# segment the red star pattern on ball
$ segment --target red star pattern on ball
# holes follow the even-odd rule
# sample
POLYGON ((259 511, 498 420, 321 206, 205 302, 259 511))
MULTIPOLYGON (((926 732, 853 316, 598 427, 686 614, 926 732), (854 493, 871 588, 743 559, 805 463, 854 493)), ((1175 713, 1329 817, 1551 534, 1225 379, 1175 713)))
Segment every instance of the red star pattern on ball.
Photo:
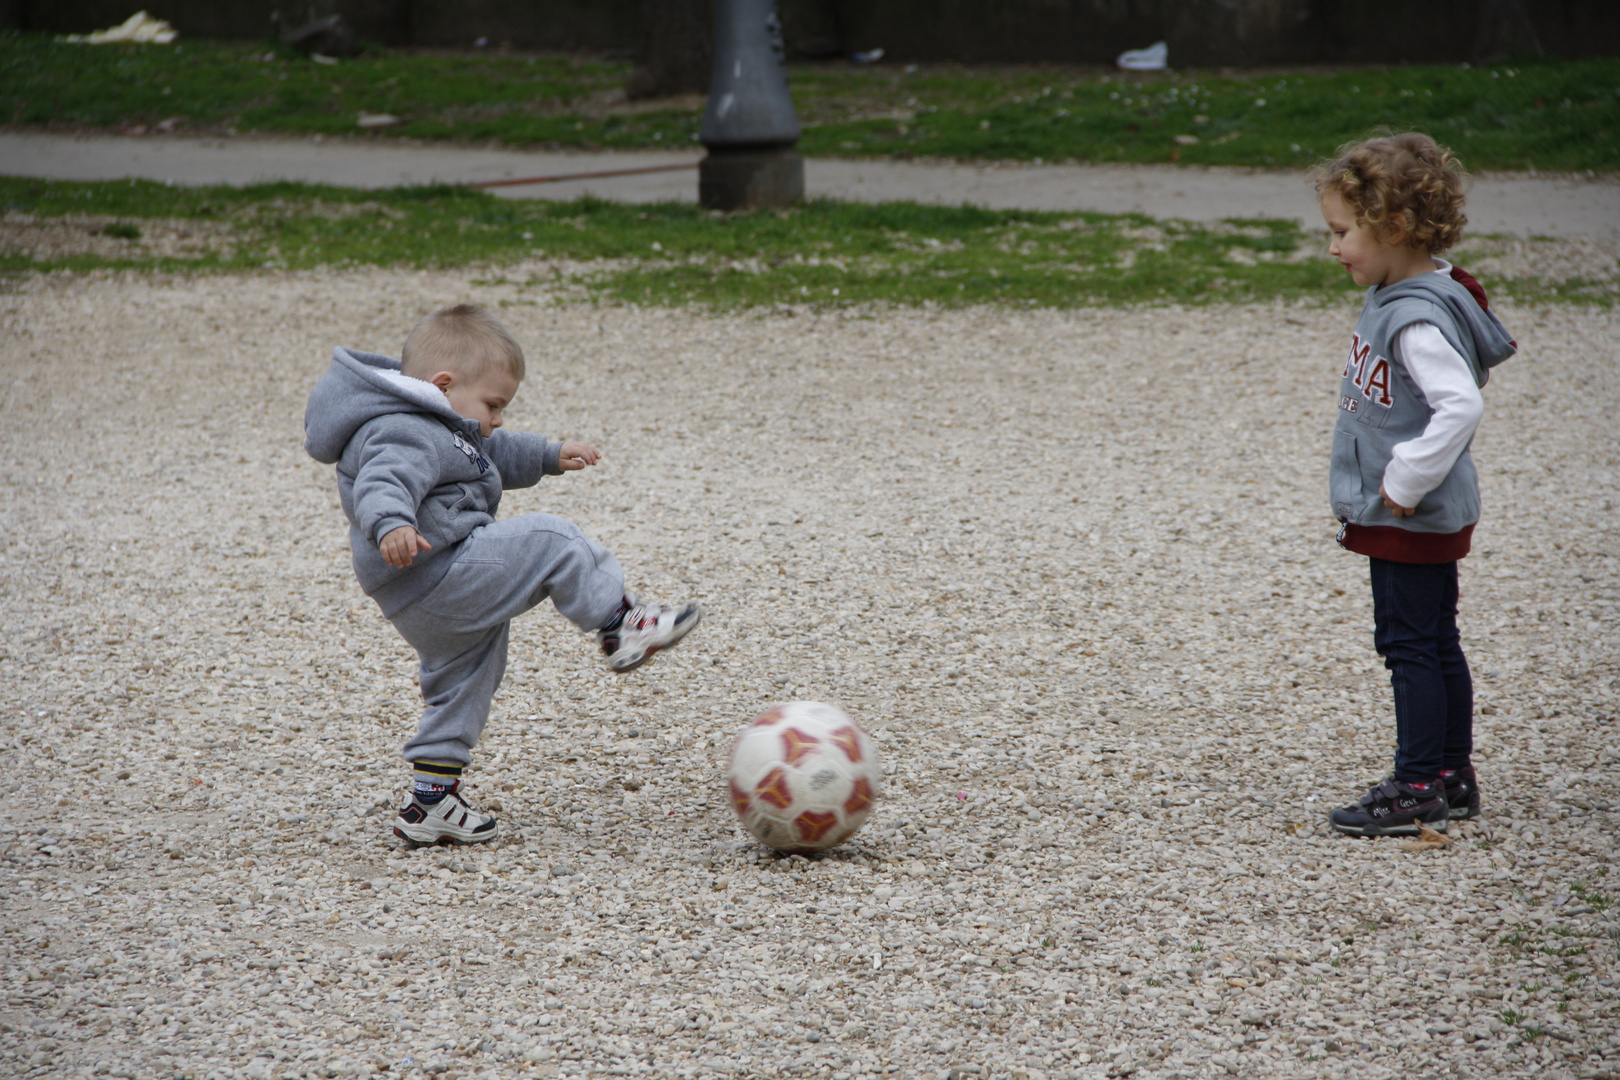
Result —
POLYGON ((777 722, 782 719, 784 715, 784 709, 780 706, 776 706, 761 714, 753 721, 750 726, 766 726, 777 722))
POLYGON ((818 844, 826 834, 838 824, 837 816, 833 812, 813 811, 806 811, 794 818, 794 827, 800 841, 807 844, 818 844))
POLYGON ((745 816, 751 804, 750 796, 736 785, 735 781, 729 781, 731 801, 734 808, 740 819, 745 816))
POLYGON ((872 805, 872 796, 870 783, 866 777, 859 777, 854 780, 851 792, 843 807, 845 814, 852 817, 865 811, 872 805))
POLYGON ((859 763, 863 760, 859 739, 859 734, 853 726, 846 725, 829 734, 827 739, 842 749, 848 759, 853 763, 859 763))
POLYGON ((755 787, 755 797, 780 809, 785 809, 792 803, 792 795, 787 783, 786 773, 781 767, 772 769, 755 787))
POLYGON ((803 758, 813 752, 821 741, 815 737, 804 733, 794 727, 787 727, 781 733, 783 748, 783 759, 788 766, 797 766, 803 758))

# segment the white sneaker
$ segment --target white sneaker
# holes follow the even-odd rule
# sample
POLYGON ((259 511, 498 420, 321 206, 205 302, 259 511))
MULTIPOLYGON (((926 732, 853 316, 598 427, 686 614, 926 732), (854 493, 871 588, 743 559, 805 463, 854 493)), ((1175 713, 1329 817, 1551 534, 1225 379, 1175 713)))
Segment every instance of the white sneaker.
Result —
POLYGON ((442 799, 433 804, 424 804, 412 793, 397 814, 394 834, 414 846, 441 844, 460 844, 486 842, 495 837, 498 823, 494 817, 474 810, 459 794, 459 780, 442 799))
POLYGON ((695 603, 667 609, 651 604, 636 603, 624 616, 619 626, 610 631, 597 631, 598 638, 610 668, 619 672, 629 671, 650 659, 660 650, 675 646, 701 619, 701 608, 695 603))

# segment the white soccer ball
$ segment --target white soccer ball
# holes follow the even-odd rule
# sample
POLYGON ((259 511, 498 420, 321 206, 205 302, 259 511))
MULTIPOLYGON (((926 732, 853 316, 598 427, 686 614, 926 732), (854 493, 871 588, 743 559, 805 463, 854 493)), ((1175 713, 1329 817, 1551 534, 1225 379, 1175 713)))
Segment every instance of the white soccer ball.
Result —
POLYGON ((818 702, 800 701, 777 705, 754 719, 734 739, 727 778, 731 801, 742 823, 759 841, 784 852, 808 852, 828 849, 850 838, 868 818, 877 796, 881 774, 874 744, 858 724, 839 708, 818 702))

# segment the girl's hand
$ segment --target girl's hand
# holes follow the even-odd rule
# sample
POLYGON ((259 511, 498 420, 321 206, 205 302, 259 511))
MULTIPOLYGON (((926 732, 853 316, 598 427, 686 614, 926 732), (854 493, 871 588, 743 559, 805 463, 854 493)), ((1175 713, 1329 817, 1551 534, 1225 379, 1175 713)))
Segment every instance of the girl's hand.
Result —
POLYGON ((575 471, 597 464, 601 458, 601 452, 589 443, 570 441, 562 443, 559 454, 559 467, 564 471, 575 471))
POLYGON ((419 550, 431 550, 432 546, 413 527, 401 526, 385 535, 379 545, 380 552, 387 563, 396 568, 409 567, 419 550))
POLYGON ((1402 506, 1392 501, 1386 494, 1382 485, 1380 485, 1380 495, 1384 506, 1390 509, 1394 516, 1398 518, 1413 515, 1416 509, 1402 506))

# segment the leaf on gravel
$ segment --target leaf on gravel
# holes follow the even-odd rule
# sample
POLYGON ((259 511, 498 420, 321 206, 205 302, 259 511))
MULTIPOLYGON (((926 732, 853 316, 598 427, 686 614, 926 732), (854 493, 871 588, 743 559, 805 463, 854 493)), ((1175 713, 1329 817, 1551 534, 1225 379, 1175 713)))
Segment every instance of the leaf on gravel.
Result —
POLYGON ((1401 850, 1411 852, 1417 852, 1430 850, 1443 849, 1453 844, 1454 840, 1445 834, 1436 831, 1425 825, 1419 824, 1419 835, 1417 839, 1405 842, 1401 845, 1401 850))

